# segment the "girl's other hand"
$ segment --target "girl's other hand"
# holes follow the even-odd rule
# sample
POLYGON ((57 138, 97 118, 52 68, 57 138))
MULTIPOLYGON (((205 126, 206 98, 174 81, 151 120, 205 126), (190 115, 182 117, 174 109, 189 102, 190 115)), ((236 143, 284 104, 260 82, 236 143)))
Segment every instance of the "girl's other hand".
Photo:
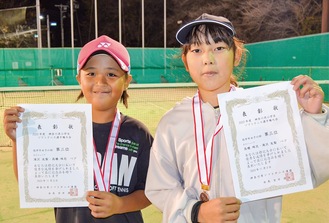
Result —
POLYGON ((200 207, 198 218, 199 222, 229 222, 233 223, 237 222, 238 219, 240 215, 240 211, 241 201, 238 199, 234 197, 223 197, 214 199, 211 200, 203 203, 200 207))
POLYGON ((121 201, 121 198, 114 194, 109 192, 99 191, 88 191, 87 194, 86 198, 89 203, 89 206, 88 206, 91 211, 92 216, 96 218, 105 218, 111 216, 115 214, 119 214, 121 209, 120 207, 123 205, 121 201))
POLYGON ((293 86, 293 88, 296 92, 298 102, 303 109, 307 112, 312 114, 316 114, 321 113, 322 109, 322 105, 324 98, 324 93, 322 89, 313 79, 306 75, 300 75, 292 79, 291 83, 293 86))

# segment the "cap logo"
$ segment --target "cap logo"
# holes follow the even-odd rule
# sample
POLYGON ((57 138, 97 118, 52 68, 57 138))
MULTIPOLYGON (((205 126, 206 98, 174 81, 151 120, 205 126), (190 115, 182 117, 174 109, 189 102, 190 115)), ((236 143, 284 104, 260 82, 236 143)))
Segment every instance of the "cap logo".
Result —
POLYGON ((98 46, 96 47, 100 48, 104 47, 105 48, 109 48, 111 44, 107 42, 100 42, 98 46))

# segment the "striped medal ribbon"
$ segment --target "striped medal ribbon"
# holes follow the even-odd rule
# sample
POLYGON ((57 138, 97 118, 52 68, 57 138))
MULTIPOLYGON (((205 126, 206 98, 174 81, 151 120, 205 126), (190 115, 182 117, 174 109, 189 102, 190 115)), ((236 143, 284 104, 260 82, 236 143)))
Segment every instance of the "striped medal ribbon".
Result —
MULTIPOLYGON (((215 130, 212 136, 208 142, 206 146, 205 145, 204 128, 204 124, 202 114, 202 103, 200 99, 199 91, 197 91, 192 100, 193 108, 194 127, 194 131, 196 146, 196 151, 198 167, 199 179, 201 184, 201 188, 203 192, 200 195, 200 200, 205 201, 209 201, 209 196, 207 191, 210 191, 210 184, 212 169, 212 160, 214 137, 220 132, 223 127, 222 123, 220 122, 221 114, 219 116, 215 130)), ((230 91, 235 91, 235 86, 231 85, 230 91)))
POLYGON ((117 107, 116 115, 113 121, 111 129, 109 135, 107 147, 104 156, 102 164, 100 164, 100 161, 98 155, 97 157, 97 152, 95 144, 94 145, 93 162, 94 168, 94 175, 97 186, 99 191, 110 191, 110 183, 112 167, 112 162, 116 143, 120 127, 121 116, 120 113, 119 109, 117 107))

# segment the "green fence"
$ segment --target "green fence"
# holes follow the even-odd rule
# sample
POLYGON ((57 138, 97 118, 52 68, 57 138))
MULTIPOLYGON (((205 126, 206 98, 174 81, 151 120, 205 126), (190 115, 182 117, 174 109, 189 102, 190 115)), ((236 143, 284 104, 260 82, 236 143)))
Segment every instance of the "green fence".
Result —
MULTIPOLYGON (((326 94, 326 101, 328 101, 329 93, 329 33, 319 34, 250 44, 245 45, 249 52, 245 72, 242 81, 254 81, 252 82, 290 80, 295 76, 301 74, 306 74, 311 76, 315 80, 319 81, 326 94)), ((71 48, 46 48, 42 49, 0 49, 0 87, 33 86, 72 85, 78 85, 75 78, 76 72, 76 61, 80 48, 71 49, 71 48)), ((180 48, 128 48, 131 58, 131 62, 133 81, 140 84, 149 83, 163 83, 192 82, 180 59, 180 48)))
POLYGON ((273 81, 290 80, 295 76, 302 74, 306 74, 319 82, 325 93, 325 100, 329 102, 329 33, 313 35, 264 42, 249 44, 247 46, 249 52, 245 75, 245 80, 250 81, 273 81))
MULTIPOLYGON (((77 85, 76 77, 76 61, 80 49, 60 48, 53 48, 51 49, 0 49, 0 87, 27 86, 39 86, 62 85, 77 85)), ((148 48, 129 48, 128 50, 131 56, 131 72, 136 83, 163 83, 192 82, 189 76, 186 72, 179 57, 180 49, 148 48)))

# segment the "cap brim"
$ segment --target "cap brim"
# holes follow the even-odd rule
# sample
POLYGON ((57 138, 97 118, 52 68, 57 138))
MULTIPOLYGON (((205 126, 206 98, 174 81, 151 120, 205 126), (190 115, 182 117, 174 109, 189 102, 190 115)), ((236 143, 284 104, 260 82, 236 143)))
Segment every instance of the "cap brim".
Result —
POLYGON ((204 20, 199 20, 193 21, 183 26, 177 31, 176 36, 177 41, 182 45, 186 43, 186 38, 188 34, 192 29, 195 26, 200 25, 198 24, 212 23, 220 25, 227 29, 231 34, 233 37, 235 34, 234 28, 224 22, 216 21, 215 20, 203 19, 204 20))

